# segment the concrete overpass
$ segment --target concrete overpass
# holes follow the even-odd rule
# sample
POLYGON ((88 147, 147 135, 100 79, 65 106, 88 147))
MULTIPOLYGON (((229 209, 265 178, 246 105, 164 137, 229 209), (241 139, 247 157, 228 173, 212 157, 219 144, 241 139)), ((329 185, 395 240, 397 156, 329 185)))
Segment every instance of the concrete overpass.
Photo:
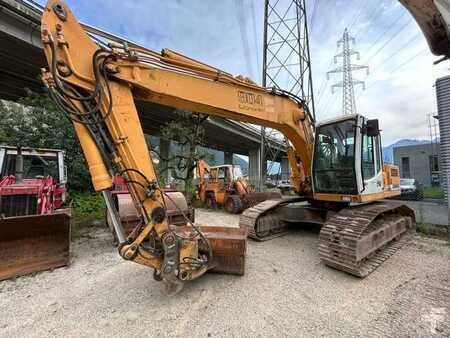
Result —
MULTIPOLYGON (((44 91, 40 78, 40 69, 46 65, 40 37, 40 18, 42 11, 40 7, 31 1, 21 0, 0 0, 0 99, 15 101, 26 95, 26 89, 39 93, 44 91)), ((205 141, 208 146, 225 152, 225 157, 228 162, 233 153, 249 156, 250 176, 255 180, 260 174, 260 145, 261 137, 259 128, 233 121, 211 117, 205 123, 205 141)), ((141 102, 137 102, 138 109, 144 132, 153 135, 158 135, 161 126, 176 117, 174 109, 170 107, 141 102)), ((283 142, 276 139, 269 139, 269 145, 278 155, 276 160, 282 163, 286 173, 286 162, 282 160, 286 155, 283 142)), ((102 32, 113 37, 110 33, 102 32)))

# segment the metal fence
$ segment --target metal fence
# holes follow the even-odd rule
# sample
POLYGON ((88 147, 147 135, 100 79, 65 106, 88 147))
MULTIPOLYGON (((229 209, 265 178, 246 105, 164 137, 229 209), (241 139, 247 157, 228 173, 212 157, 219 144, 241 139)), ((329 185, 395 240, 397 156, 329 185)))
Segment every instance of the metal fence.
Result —
POLYGON ((450 200, 449 196, 450 182, 450 76, 445 76, 447 77, 439 78, 436 82, 436 92, 437 100, 440 135, 441 170, 441 185, 444 191, 445 198, 448 204, 449 214, 449 221, 450 219, 450 200))

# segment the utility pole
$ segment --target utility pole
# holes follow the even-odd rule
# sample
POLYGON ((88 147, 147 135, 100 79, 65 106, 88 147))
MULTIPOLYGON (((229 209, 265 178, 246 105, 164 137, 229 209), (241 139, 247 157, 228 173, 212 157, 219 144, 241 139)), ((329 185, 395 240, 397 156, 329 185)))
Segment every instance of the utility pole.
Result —
POLYGON ((342 57, 342 66, 328 72, 326 77, 330 79, 330 74, 343 73, 343 80, 337 83, 332 86, 332 93, 334 94, 336 88, 343 88, 342 111, 344 115, 351 115, 357 113, 354 90, 354 85, 362 85, 364 91, 365 89, 365 83, 359 80, 355 80, 354 81, 352 71, 366 69, 367 75, 369 74, 369 66, 352 64, 351 59, 353 55, 357 55, 357 60, 360 60, 360 53, 351 49, 350 44, 355 44, 355 39, 351 37, 347 29, 344 30, 343 37, 338 42, 338 47, 342 47, 342 52, 334 56, 334 63, 337 64, 338 58, 342 57))
MULTIPOLYGON (((263 87, 273 87, 287 91, 301 98, 314 118, 315 113, 310 52, 308 27, 305 0, 265 0, 264 21, 263 64, 262 83, 263 87)), ((260 167, 261 173, 259 186, 261 190, 265 184, 265 171, 267 160, 273 161, 279 154, 266 143, 267 133, 273 133, 273 131, 262 128, 261 133, 260 167)))

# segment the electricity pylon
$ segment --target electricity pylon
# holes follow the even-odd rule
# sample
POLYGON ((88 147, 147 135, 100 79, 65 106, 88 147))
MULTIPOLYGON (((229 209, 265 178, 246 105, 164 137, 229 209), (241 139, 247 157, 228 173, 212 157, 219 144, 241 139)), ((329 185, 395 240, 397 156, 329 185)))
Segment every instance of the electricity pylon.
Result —
POLYGON ((343 73, 343 80, 337 83, 332 86, 332 93, 334 94, 336 88, 343 88, 342 110, 344 115, 356 114, 357 111, 356 106, 354 90, 354 85, 362 85, 364 91, 365 89, 365 81, 355 80, 354 81, 352 71, 365 69, 368 76, 369 72, 369 67, 364 65, 351 64, 351 58, 354 54, 360 61, 360 53, 351 49, 350 43, 355 43, 355 39, 351 37, 347 29, 344 30, 343 37, 338 42, 338 47, 342 47, 342 52, 334 56, 334 63, 337 64, 338 58, 342 57, 343 61, 342 66, 328 72, 327 77, 329 80, 330 74, 343 73))

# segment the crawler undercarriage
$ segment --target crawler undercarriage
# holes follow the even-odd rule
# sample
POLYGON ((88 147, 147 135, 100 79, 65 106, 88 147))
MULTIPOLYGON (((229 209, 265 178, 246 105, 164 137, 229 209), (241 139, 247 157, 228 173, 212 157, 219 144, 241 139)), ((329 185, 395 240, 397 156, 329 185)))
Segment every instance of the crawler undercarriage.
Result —
POLYGON ((247 210, 241 215, 240 226, 249 230, 249 237, 258 241, 263 241, 287 234, 293 224, 304 223, 316 223, 321 224, 318 249, 320 258, 326 265, 359 277, 365 277, 373 271, 405 243, 406 235, 414 223, 414 212, 402 203, 391 201, 383 201, 351 206, 343 204, 330 204, 318 206, 307 202, 306 199, 298 197, 281 200, 269 200, 247 210))

